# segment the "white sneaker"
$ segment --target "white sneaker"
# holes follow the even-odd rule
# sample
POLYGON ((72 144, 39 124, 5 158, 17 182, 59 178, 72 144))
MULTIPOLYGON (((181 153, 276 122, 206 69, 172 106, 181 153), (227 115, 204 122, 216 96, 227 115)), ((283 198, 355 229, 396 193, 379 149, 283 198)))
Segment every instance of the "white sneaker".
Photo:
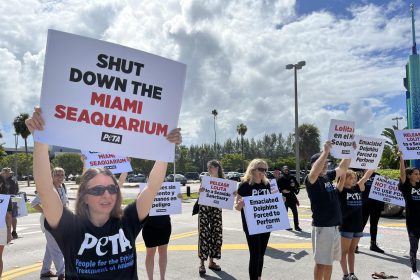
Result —
POLYGON ((420 274, 417 272, 412 272, 411 275, 411 279, 414 280, 420 280, 420 274))

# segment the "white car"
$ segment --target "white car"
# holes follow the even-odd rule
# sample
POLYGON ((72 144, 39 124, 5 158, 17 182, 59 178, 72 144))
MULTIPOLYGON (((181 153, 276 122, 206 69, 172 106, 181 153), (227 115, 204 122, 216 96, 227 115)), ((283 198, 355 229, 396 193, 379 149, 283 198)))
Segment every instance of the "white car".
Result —
POLYGON ((205 176, 209 176, 211 175, 207 172, 201 172, 199 176, 200 183, 202 181, 202 177, 205 176))

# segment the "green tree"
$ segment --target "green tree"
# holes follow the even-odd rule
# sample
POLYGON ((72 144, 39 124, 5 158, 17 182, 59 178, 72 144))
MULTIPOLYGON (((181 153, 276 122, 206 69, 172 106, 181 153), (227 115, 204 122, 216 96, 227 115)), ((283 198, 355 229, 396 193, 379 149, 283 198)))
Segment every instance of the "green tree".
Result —
POLYGON ((299 151, 301 159, 304 163, 305 171, 311 156, 316 153, 320 152, 320 134, 319 130, 315 125, 311 124, 303 124, 298 127, 299 139, 299 151))
POLYGON ((15 155, 7 155, 5 156, 0 159, 0 166, 4 166, 3 167, 7 166, 9 167, 14 166, 15 160, 16 157, 17 163, 21 168, 18 169, 18 174, 15 175, 19 178, 23 175, 25 170, 32 170, 32 154, 28 154, 28 161, 26 155, 22 153, 19 153, 15 155))
POLYGON ((383 154, 381 160, 381 167, 384 168, 398 168, 399 164, 399 160, 397 155, 398 149, 397 141, 394 132, 397 128, 395 125, 391 128, 386 128, 382 131, 381 135, 387 138, 386 142, 385 140, 385 145, 383 154))
MULTIPOLYGON (((16 117, 13 122, 14 127, 15 129, 15 133, 19 135, 24 139, 25 145, 25 149, 26 159, 27 161, 29 160, 27 142, 27 137, 31 134, 27 127, 26 128, 25 120, 29 118, 29 115, 26 113, 22 113, 16 117)), ((29 175, 29 169, 26 169, 27 179, 27 183, 28 187, 30 186, 29 175)), ((26 166, 29 166, 29 164, 30 163, 26 162, 26 166)))
POLYGON ((74 175, 78 174, 82 174, 83 169, 83 165, 81 160, 80 159, 80 155, 75 153, 62 153, 64 154, 57 155, 52 161, 52 167, 60 167, 64 169, 66 173, 66 175, 72 174, 74 175))
POLYGON ((244 124, 242 123, 237 126, 237 133, 240 135, 241 139, 241 148, 242 166, 242 171, 244 171, 244 140, 243 138, 247 131, 247 126, 244 124))
POLYGON ((243 159, 241 155, 236 153, 234 154, 224 154, 221 160, 222 165, 225 170, 239 171, 240 170, 243 163, 243 159))

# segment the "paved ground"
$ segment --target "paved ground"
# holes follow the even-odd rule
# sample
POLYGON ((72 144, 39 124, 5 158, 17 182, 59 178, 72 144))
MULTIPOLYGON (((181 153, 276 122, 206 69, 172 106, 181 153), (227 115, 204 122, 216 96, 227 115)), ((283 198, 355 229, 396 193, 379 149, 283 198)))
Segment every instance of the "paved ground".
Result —
MULTIPOLYGON (((313 263, 310 235, 311 211, 306 193, 303 189, 299 197, 302 206, 299 209, 302 232, 277 231, 272 233, 264 264, 263 279, 312 279, 313 263)), ((408 240, 403 219, 387 219, 381 218, 380 223, 378 241, 387 254, 378 254, 368 250, 369 240, 368 235, 369 227, 365 229, 366 238, 362 238, 360 245, 361 251, 356 258, 356 273, 360 279, 372 279, 371 274, 375 271, 384 271, 389 274, 397 275, 401 279, 410 279, 410 271, 408 257, 408 240)), ((39 279, 39 274, 45 243, 43 236, 39 229, 39 214, 32 214, 27 217, 20 218, 18 224, 19 239, 14 240, 13 244, 6 247, 3 258, 4 262, 4 270, 3 279, 39 279)), ((197 216, 190 216, 194 200, 188 200, 183 202, 183 214, 171 216, 173 229, 169 249, 169 256, 166 279, 199 279, 198 270, 199 261, 197 257, 197 216)), ((204 279, 248 279, 247 269, 249 257, 244 234, 241 228, 241 221, 239 212, 235 211, 223 210, 223 225, 224 243, 222 251, 222 259, 218 261, 223 270, 219 272, 208 271, 204 279)), ((144 265, 145 251, 141 234, 137 240, 139 279, 147 279, 144 265)), ((123 188, 124 197, 135 197, 138 188, 123 188)), ((332 279, 341 279, 341 270, 339 263, 335 263, 332 279)), ((77 187, 73 185, 69 185, 69 195, 74 197, 77 187)), ((155 272, 155 279, 160 279, 156 263, 155 272)), ((34 189, 25 187, 21 189, 30 193, 34 189)), ((198 188, 196 184, 192 184, 191 189, 198 188)))

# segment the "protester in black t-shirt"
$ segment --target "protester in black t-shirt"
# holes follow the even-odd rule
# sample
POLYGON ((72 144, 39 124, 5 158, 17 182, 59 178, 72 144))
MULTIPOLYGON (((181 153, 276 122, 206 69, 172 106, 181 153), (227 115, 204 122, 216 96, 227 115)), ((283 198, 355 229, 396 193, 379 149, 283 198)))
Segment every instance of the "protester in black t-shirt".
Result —
MULTIPOLYGON (((380 174, 374 172, 369 179, 365 184, 365 191, 362 193, 363 203, 362 211, 363 215, 363 230, 366 226, 368 219, 370 224, 370 240, 371 238, 370 246, 370 250, 376 252, 381 253, 385 252, 378 246, 377 241, 378 224, 380 219, 381 213, 384 209, 384 202, 370 198, 369 197, 370 190, 375 176, 380 174)), ((356 253, 358 253, 358 248, 356 248, 356 253)))
MULTIPOLYGON (((156 161, 150 173, 147 185, 143 191, 138 195, 135 202, 122 209, 122 196, 117 180, 109 170, 100 168, 90 168, 82 176, 76 199, 76 213, 74 214, 64 207, 52 182, 47 144, 34 142, 34 159, 33 163, 36 187, 42 201, 44 214, 46 219, 45 226, 54 237, 63 253, 65 261, 65 279, 138 279, 135 240, 148 216, 149 211, 162 184, 167 170, 167 163, 156 161)), ((33 116, 25 121, 30 132, 43 129, 44 123, 40 107, 35 109, 33 116)), ((180 129, 175 129, 168 134, 166 138, 170 143, 181 144, 181 138, 180 129)))
POLYGON ((340 177, 339 184, 343 186, 342 190, 340 193, 340 200, 342 216, 343 221, 340 227, 341 239, 341 259, 340 263, 343 271, 343 280, 355 280, 359 279, 354 275, 355 251, 360 239, 363 235, 362 197, 362 194, 365 190, 365 183, 370 177, 374 170, 368 170, 361 179, 357 182, 357 173, 349 169, 344 176, 340 177))
POLYGON ((345 174, 350 163, 350 159, 346 159, 341 161, 338 168, 332 171, 327 171, 328 164, 327 159, 332 146, 331 142, 326 141, 322 152, 312 156, 310 161, 312 165, 310 172, 305 180, 306 189, 311 203, 312 216, 313 220, 312 225, 312 240, 315 264, 314 275, 314 280, 331 280, 332 266, 334 260, 340 261, 341 257, 340 242, 340 235, 338 227, 342 222, 339 198, 339 190, 333 185, 332 180, 345 174))
POLYGON ((290 175, 288 166, 283 166, 281 175, 277 181, 277 184, 282 194, 286 199, 285 203, 286 209, 290 208, 292 211, 294 219, 294 229, 297 231, 303 231, 299 226, 299 222, 297 206, 300 205, 296 196, 300 190, 300 186, 295 176, 290 175))
POLYGON ((400 159, 400 181, 398 186, 404 197, 406 205, 406 222, 407 230, 409 238, 410 246, 410 261, 412 270, 411 279, 420 279, 420 275, 417 271, 417 267, 416 262, 417 258, 416 256, 417 254, 420 236, 420 183, 419 185, 420 177, 420 172, 417 167, 411 168, 405 168, 405 165, 402 153, 398 152, 400 159))
POLYGON ((271 193, 270 184, 266 176, 266 174, 268 167, 267 163, 261 159, 255 159, 250 162, 239 186, 235 200, 235 209, 241 212, 242 224, 246 237, 250 255, 249 264, 249 274, 250 280, 256 280, 261 279, 262 272, 265 252, 267 247, 270 236, 270 232, 251 235, 249 233, 243 208, 244 204, 243 197, 250 196, 266 195, 271 193))

